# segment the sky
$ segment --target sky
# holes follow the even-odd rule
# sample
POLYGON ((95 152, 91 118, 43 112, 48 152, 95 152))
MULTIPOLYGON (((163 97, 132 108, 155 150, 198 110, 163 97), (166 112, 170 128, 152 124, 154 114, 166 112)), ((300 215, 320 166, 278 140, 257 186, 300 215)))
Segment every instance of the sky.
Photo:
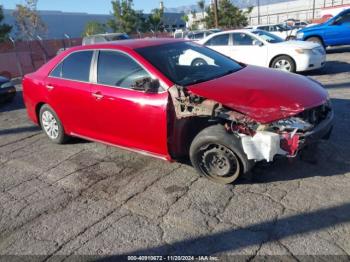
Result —
MULTIPOLYGON (((38 10, 57 10, 69 12, 83 12, 95 14, 107 14, 111 12, 111 0, 38 0, 38 10)), ((153 9, 159 7, 159 0, 134 0, 134 5, 135 9, 139 10, 143 10, 144 12, 148 12, 153 9)), ((197 0, 163 0, 165 7, 179 7, 177 6, 196 4, 197 0)), ((26 1, 22 0, 0 0, 0 4, 4 6, 5 9, 14 9, 17 4, 22 4, 26 1)))

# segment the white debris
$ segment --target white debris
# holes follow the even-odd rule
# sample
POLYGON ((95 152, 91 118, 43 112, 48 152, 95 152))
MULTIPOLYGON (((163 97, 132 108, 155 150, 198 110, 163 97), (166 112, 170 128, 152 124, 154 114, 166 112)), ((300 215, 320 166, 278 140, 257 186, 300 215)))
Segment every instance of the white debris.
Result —
POLYGON ((253 137, 242 134, 240 135, 242 142, 243 149, 247 156, 249 160, 257 160, 255 161, 265 160, 269 162, 273 160, 273 159, 276 154, 284 155, 288 154, 280 148, 280 136, 275 133, 264 131, 258 131, 253 137))

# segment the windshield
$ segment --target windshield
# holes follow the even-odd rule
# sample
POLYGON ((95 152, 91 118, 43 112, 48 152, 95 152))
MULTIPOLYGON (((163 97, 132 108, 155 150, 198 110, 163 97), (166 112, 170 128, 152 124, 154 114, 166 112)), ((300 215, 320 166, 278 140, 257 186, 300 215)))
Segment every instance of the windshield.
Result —
POLYGON ((173 82, 178 85, 185 86, 214 79, 240 70, 242 66, 233 60, 210 49, 191 42, 180 42, 178 43, 174 43, 157 46, 153 46, 137 49, 135 50, 152 64, 161 72, 173 82))
POLYGON ((287 31, 292 29, 290 26, 281 24, 277 24, 279 25, 276 25, 278 31, 287 31))
POLYGON ((263 39, 269 43, 278 43, 283 42, 285 41, 281 38, 275 35, 265 31, 259 30, 255 31, 252 32, 252 33, 259 36, 263 39))

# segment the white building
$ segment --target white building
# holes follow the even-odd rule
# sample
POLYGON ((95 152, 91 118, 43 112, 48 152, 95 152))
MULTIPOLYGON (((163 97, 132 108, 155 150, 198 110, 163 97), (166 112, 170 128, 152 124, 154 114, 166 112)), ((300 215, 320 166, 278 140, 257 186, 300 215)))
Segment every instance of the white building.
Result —
POLYGON ((205 29, 206 26, 204 21, 203 21, 207 14, 206 12, 197 12, 195 13, 191 13, 187 14, 188 16, 188 22, 186 23, 186 27, 189 28, 193 28, 194 25, 196 25, 196 28, 199 29, 205 29))
POLYGON ((302 20, 310 20, 314 19, 321 18, 322 14, 322 8, 326 7, 344 4, 350 4, 350 0, 293 0, 286 2, 260 6, 260 23, 259 20, 259 7, 255 5, 250 16, 250 25, 264 24, 275 23, 279 23, 291 18, 302 20), (315 3, 315 11, 312 10, 315 3))

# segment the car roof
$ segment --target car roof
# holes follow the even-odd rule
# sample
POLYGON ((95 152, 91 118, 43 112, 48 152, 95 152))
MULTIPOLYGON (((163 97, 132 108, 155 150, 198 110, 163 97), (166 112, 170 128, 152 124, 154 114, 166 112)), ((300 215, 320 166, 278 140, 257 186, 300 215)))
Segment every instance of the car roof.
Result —
POLYGON ((273 24, 260 24, 255 26, 255 27, 266 26, 270 26, 279 25, 283 25, 283 23, 275 23, 273 24))
POLYGON ((222 31, 220 32, 214 33, 208 36, 209 37, 211 37, 223 34, 229 33, 240 32, 244 33, 245 32, 250 32, 257 31, 257 29, 235 29, 233 30, 222 31))
POLYGON ((72 48, 74 51, 87 49, 110 48, 119 47, 121 48, 134 49, 146 47, 155 46, 173 43, 182 42, 187 42, 188 40, 181 39, 167 38, 146 38, 144 39, 134 39, 115 41, 93 44, 84 46, 80 46, 72 48))

